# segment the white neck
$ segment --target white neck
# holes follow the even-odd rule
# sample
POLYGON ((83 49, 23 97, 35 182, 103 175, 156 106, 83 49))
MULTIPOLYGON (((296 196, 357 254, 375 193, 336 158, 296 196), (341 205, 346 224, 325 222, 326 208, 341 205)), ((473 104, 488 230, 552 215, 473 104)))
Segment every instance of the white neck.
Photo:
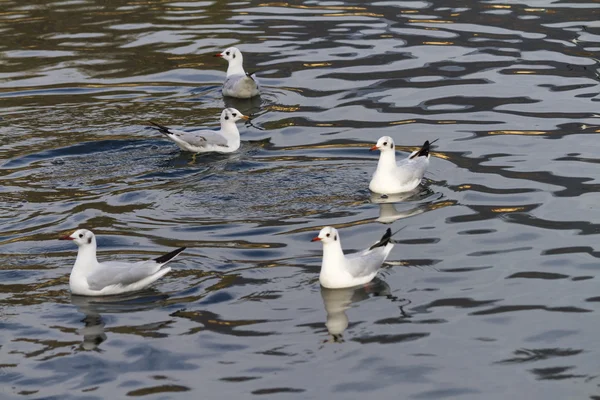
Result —
POLYGON ((397 166, 396 162, 395 151, 391 150, 386 151, 382 151, 380 155, 378 163, 376 172, 380 172, 394 170, 397 166))
POLYGON ((331 242, 327 244, 323 245, 323 257, 322 262, 321 275, 325 275, 334 274, 342 269, 345 262, 345 257, 342 249, 341 242, 338 234, 338 240, 331 242))
POLYGON ((224 137, 231 141, 240 141, 240 136, 238 128, 235 122, 229 120, 227 121, 223 120, 221 123, 221 127, 220 132, 224 137))
POLYGON ((74 265, 73 272, 82 272, 90 269, 91 266, 97 265, 96 251, 97 247, 95 238, 93 238, 92 243, 84 245, 79 247, 78 252, 77 258, 74 265))
POLYGON ((232 75, 238 75, 240 74, 245 75, 245 72, 243 66, 243 60, 241 55, 239 55, 239 57, 230 61, 228 65, 227 73, 227 77, 231 76, 232 75))

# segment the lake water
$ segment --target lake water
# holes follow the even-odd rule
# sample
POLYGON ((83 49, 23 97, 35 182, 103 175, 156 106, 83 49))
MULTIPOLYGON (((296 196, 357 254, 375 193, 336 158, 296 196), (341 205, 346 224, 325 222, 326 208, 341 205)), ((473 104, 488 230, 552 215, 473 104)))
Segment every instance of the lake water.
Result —
POLYGON ((356 1, 257 2, 169 1, 57 1, 5 0, 0 3, 0 180, 0 387, 2 399, 113 399, 131 397, 155 399, 225 398, 356 399, 600 399, 599 177, 600 129, 600 7, 597 2, 534 0, 364 2, 356 1), (76 255, 76 246, 55 239, 79 227, 91 228, 98 236, 100 259, 155 257, 181 245, 189 247, 172 265, 173 271, 147 291, 126 296, 98 299, 70 296, 67 280, 76 255), (227 65, 212 55, 234 44, 242 50, 247 70, 257 71, 264 88, 261 99, 226 101, 254 118, 251 125, 239 124, 243 143, 236 154, 193 157, 145 126, 149 119, 177 128, 217 127, 224 100, 220 91, 227 65), (356 290, 328 291, 318 285, 322 246, 309 240, 325 225, 339 227, 345 250, 360 250, 380 237, 388 226, 397 231, 398 242, 377 281, 356 290), (379 155, 367 150, 383 135, 392 136, 403 153, 439 137, 424 184, 417 193, 384 202, 367 191, 379 155))

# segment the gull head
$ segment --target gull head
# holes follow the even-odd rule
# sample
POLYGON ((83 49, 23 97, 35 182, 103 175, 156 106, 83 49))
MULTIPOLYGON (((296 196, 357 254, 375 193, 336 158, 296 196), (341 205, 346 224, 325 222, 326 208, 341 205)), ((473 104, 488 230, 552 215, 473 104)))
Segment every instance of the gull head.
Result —
POLYGON ((220 116, 221 123, 229 122, 233 122, 234 123, 239 120, 242 119, 247 120, 251 119, 249 117, 242 114, 241 112, 234 108, 227 108, 222 111, 221 118, 220 116))
POLYGON ((394 151, 395 147, 395 146, 394 142, 392 138, 388 136, 384 136, 384 137, 379 138, 376 145, 372 146, 370 149, 370 151, 376 150, 380 150, 382 152, 391 150, 394 151))
POLYGON ((243 57, 241 51, 235 47, 230 47, 226 49, 222 52, 216 54, 213 56, 222 58, 226 60, 230 63, 240 64, 241 65, 243 61, 243 57))
POLYGON ((318 236, 314 238, 311 240, 312 242, 316 241, 320 241, 325 245, 330 243, 339 242, 339 236, 338 231, 333 227, 329 227, 329 226, 321 229, 318 236))
POLYGON ((72 234, 60 237, 59 240, 71 240, 79 246, 84 246, 92 244, 95 240, 94 233, 86 229, 79 229, 72 233, 72 234))

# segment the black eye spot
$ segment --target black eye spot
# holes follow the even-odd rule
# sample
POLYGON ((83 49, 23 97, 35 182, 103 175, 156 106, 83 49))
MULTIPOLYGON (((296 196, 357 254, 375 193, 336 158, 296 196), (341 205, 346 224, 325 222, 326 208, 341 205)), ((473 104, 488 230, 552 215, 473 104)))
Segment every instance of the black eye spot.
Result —
POLYGON ((229 119, 229 116, 226 115, 224 119, 227 120, 229 119))
POLYGON ((237 57, 236 56, 236 54, 233 54, 233 58, 237 57))
POLYGON ((330 237, 330 236, 329 232, 327 235, 326 233, 326 237, 330 237))
POLYGON ((88 244, 91 244, 92 243, 92 239, 91 236, 88 240, 88 244))
POLYGON ((83 238, 83 234, 79 234, 79 238, 83 238))
POLYGON ((394 144, 393 143, 389 146, 393 149, 394 148, 394 144))
POLYGON ((337 241, 337 234, 334 238, 334 241, 337 241))
POLYGON ((226 55, 230 55, 230 52, 228 51, 227 50, 226 55))
POLYGON ((238 115, 235 113, 233 113, 232 116, 235 117, 238 115))
POLYGON ((386 146, 387 144, 387 142, 384 142, 383 145, 386 146))

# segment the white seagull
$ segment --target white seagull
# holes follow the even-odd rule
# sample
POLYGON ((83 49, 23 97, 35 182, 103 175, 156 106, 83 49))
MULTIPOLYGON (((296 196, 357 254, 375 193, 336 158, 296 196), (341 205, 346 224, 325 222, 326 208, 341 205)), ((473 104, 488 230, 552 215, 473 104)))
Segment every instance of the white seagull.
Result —
POLYGON ((259 83, 254 74, 245 72, 243 65, 243 57, 241 51, 235 47, 231 47, 226 49, 222 52, 214 55, 228 61, 228 66, 226 78, 223 87, 222 92, 224 96, 227 96, 245 99, 260 95, 259 83))
POLYGON ((385 136, 380 138, 375 146, 371 147, 371 151, 376 150, 380 150, 381 154, 378 162, 377 168, 369 184, 369 189, 373 192, 386 195, 410 191, 416 188, 420 183, 426 170, 429 166, 430 152, 430 142, 426 140, 421 149, 413 152, 406 158, 396 163, 394 140, 389 136, 385 136))
POLYGON ((217 131, 209 130, 205 130, 185 131, 172 129, 161 125, 155 122, 150 121, 153 127, 179 146, 180 150, 196 153, 204 153, 208 152, 227 153, 235 152, 240 146, 240 135, 236 123, 239 119, 249 120, 249 117, 244 115, 234 108, 227 108, 222 111, 220 119, 221 128, 217 131))
POLYGON ((319 279, 322 286, 326 288, 335 289, 352 287, 364 284, 370 282, 376 275, 381 266, 388 256, 394 245, 391 241, 391 229, 388 228, 382 238, 366 250, 346 256, 343 251, 338 231, 332 227, 325 227, 320 231, 318 236, 311 240, 323 242, 323 253, 322 264, 319 279))
POLYGON ((96 251, 97 246, 95 236, 91 231, 84 229, 78 229, 70 235, 60 237, 60 240, 73 240, 79 247, 77 258, 71 272, 69 281, 71 292, 76 295, 95 296, 113 295, 140 290, 148 286, 172 270, 170 267, 162 268, 186 248, 184 246, 157 258, 133 263, 121 261, 97 262, 96 251))

